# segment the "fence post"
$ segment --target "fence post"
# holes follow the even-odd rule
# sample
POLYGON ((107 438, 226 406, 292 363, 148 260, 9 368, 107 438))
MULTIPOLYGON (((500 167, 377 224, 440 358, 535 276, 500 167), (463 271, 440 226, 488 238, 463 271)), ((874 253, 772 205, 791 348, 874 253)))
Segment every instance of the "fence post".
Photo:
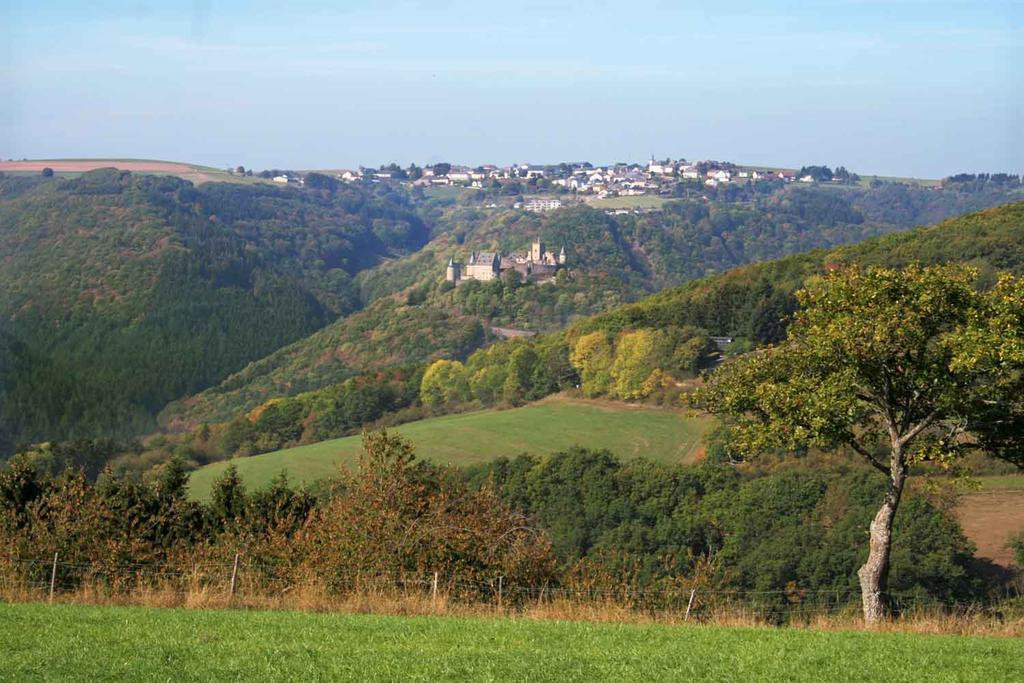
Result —
POLYGON ((439 574, 436 570, 433 574, 431 596, 432 594, 432 603, 436 604, 437 601, 438 589, 439 574))
POLYGON ((53 604, 55 592, 55 587, 58 559, 58 553, 55 552, 53 560, 49 590, 49 603, 53 604))
POLYGON ((235 593, 239 561, 239 553, 236 553, 235 555, 231 579, 229 596, 233 598, 235 593))
POLYGON ((498 580, 498 606, 500 610, 503 606, 503 577, 499 575, 498 580))
POLYGON ((694 600, 696 589, 694 588, 691 590, 684 618, 684 622, 688 620, 692 605, 694 600))

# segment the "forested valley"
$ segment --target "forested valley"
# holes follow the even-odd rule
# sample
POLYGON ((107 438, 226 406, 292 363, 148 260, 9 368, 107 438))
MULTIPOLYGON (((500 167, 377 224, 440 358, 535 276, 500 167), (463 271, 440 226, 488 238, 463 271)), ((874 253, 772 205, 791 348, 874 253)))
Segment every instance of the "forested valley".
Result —
POLYGON ((169 401, 200 390, 247 364, 361 306, 353 275, 387 257, 421 248, 429 237, 427 227, 406 201, 398 195, 375 197, 361 190, 299 192, 265 185, 208 184, 199 187, 175 178, 129 174, 111 169, 90 172, 73 179, 0 178, 0 444, 7 452, 18 443, 89 436, 135 437, 154 429, 153 416, 169 401))
MULTIPOLYGON (((184 180, 103 169, 72 178, 0 177, 0 446, 6 454, 35 442, 100 437, 124 440, 142 437, 160 425, 173 431, 229 421, 271 399, 364 384, 381 371, 418 381, 431 361, 468 362, 475 378, 428 408, 469 401, 515 404, 580 384, 583 393, 633 399, 665 392, 670 379, 695 375, 713 352, 707 335, 729 335, 751 345, 777 339, 794 289, 819 259, 813 255, 727 276, 712 293, 691 298, 703 285, 672 291, 635 307, 621 307, 653 292, 745 263, 863 239, 971 208, 1011 200, 1015 189, 961 178, 938 190, 886 182, 875 187, 785 187, 762 183, 670 202, 660 211, 612 216, 583 206, 542 214, 487 207, 481 196, 435 197, 389 185, 313 183, 305 189, 218 183, 194 186, 184 180), (569 266, 553 284, 523 283, 514 278, 452 287, 441 280, 447 258, 486 248, 504 252, 525 248, 534 238, 567 250, 569 266), (626 329, 636 334, 624 340, 617 378, 610 384, 569 357, 583 334, 599 366, 626 329), (548 337, 482 350, 496 339, 493 326, 545 333, 571 330, 563 343, 548 337), (515 348, 520 387, 493 369, 515 348), (664 377, 651 379, 643 369, 663 364, 664 377)), ((331 419, 338 427, 289 428, 287 437, 264 440, 268 446, 355 428, 354 418, 331 419)), ((407 389, 363 407, 363 418, 423 403, 407 389)), ((934 258, 912 246, 907 258, 934 258)), ((871 260, 870 250, 852 259, 871 260)))
MULTIPOLYGON (((194 439, 194 459, 200 463, 240 454, 249 455, 354 433, 367 423, 382 420, 393 424, 445 412, 520 405, 567 389, 587 396, 674 406, 700 372, 711 367, 723 357, 777 342, 784 337, 788 318, 797 307, 795 293, 809 276, 849 264, 901 267, 912 263, 964 263, 978 269, 981 284, 991 284, 997 272, 1024 273, 1024 204, 1020 203, 958 218, 933 227, 887 236, 831 250, 820 250, 753 265, 695 281, 594 316, 580 318, 559 331, 490 344, 473 351, 486 338, 481 326, 441 328, 473 340, 456 354, 412 364, 413 352, 394 353, 390 367, 344 376, 343 366, 322 349, 333 349, 329 344, 317 346, 316 364, 306 365, 297 351, 306 341, 285 350, 296 355, 276 368, 265 375, 248 375, 263 366, 256 364, 218 389, 202 393, 187 409, 199 417, 190 417, 192 433, 203 424, 204 439, 194 439), (260 389, 273 386, 279 397, 289 385, 269 383, 277 376, 308 382, 294 397, 266 399, 260 389), (329 367, 337 372, 335 381, 326 381, 329 367), (712 336, 732 340, 724 348, 712 336)), ((402 326, 410 318, 384 318, 374 332, 394 326, 394 342, 381 346, 390 352, 418 338, 402 326)), ((387 300, 406 314, 431 310, 426 305, 410 306, 387 300)), ((510 286, 497 280, 483 286, 496 289, 510 286)), ((336 323, 331 329, 352 329, 336 323)))

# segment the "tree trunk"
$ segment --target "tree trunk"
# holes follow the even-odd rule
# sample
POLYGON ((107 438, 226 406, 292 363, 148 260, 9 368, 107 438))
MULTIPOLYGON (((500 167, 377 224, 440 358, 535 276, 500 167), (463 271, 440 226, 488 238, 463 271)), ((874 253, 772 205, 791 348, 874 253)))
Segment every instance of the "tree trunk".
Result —
POLYGON ((905 471, 902 452, 894 452, 892 458, 890 480, 883 504, 870 524, 870 539, 868 559, 858 572, 862 595, 862 600, 865 622, 870 625, 876 624, 888 618, 890 607, 887 594, 887 588, 889 572, 893 521, 899 504, 905 479, 905 471))

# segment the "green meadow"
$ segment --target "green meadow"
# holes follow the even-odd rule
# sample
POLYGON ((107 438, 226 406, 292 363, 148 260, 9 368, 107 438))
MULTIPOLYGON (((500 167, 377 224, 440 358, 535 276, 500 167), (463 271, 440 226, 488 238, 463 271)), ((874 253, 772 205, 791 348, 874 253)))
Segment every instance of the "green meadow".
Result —
POLYGON ((998 475, 980 476, 976 478, 980 491, 1020 491, 1024 490, 1024 475, 1020 474, 1007 474, 1005 475, 998 475))
POLYGON ((636 196, 628 196, 610 197, 592 200, 588 202, 588 205, 597 209, 661 209, 669 200, 658 196, 648 195, 638 195, 636 196))
MULTIPOLYGON (((405 424, 392 429, 413 442, 419 457, 432 462, 459 466, 480 463, 503 456, 512 457, 525 453, 544 455, 576 445, 592 448, 605 448, 623 459, 643 457, 662 462, 690 462, 696 455, 707 421, 680 411, 612 403, 555 398, 515 409, 482 411, 438 417, 405 424)), ((205 499, 212 483, 231 463, 236 466, 244 482, 251 487, 263 486, 284 469, 293 483, 304 483, 335 475, 340 465, 350 467, 357 463, 361 447, 361 437, 357 435, 250 457, 215 463, 199 469, 191 475, 190 486, 193 497, 205 499)))
POLYGON ((1010 638, 815 631, 788 629, 609 624, 481 618, 405 617, 226 610, 217 611, 63 605, 18 604, 0 606, 0 681, 212 681, 235 680, 316 681, 687 681, 1024 681, 1024 641, 1010 638))

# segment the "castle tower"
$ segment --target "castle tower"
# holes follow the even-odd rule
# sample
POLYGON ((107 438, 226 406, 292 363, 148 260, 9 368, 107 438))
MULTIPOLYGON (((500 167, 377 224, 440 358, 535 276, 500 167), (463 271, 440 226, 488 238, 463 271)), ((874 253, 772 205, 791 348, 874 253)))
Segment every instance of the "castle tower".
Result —
POLYGON ((565 265, 566 261, 566 252, 563 244, 559 253, 558 258, 558 265, 565 265))
POLYGON ((545 248, 543 242, 539 241, 532 242, 530 256, 531 260, 537 263, 541 262, 543 259, 545 248))
POLYGON ((454 284, 458 282, 460 278, 460 264, 454 261, 453 257, 450 258, 446 271, 446 281, 454 284))

